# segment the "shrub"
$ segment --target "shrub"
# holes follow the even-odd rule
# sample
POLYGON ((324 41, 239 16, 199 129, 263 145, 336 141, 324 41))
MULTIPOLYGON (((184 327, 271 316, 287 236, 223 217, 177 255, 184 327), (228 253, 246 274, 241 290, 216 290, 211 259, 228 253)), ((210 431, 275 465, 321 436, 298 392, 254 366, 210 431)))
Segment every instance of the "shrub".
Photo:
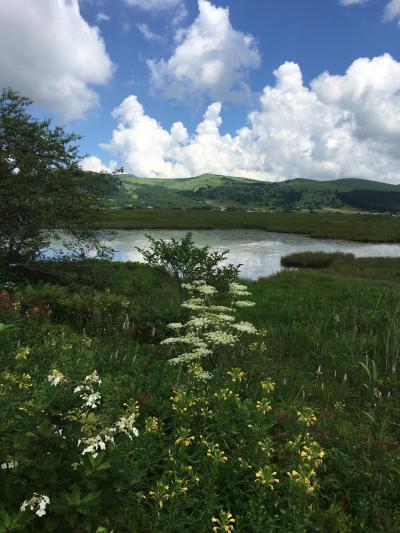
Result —
POLYGON ((144 249, 137 247, 138 251, 142 254, 146 262, 153 267, 159 267, 173 275, 181 283, 202 280, 221 289, 227 289, 229 284, 238 280, 240 265, 236 266, 232 264, 222 265, 230 251, 226 250, 219 252, 210 250, 209 246, 201 247, 196 246, 192 237, 192 233, 188 232, 181 241, 174 239, 169 241, 162 239, 157 240, 150 235, 147 236, 151 243, 150 249, 144 249))

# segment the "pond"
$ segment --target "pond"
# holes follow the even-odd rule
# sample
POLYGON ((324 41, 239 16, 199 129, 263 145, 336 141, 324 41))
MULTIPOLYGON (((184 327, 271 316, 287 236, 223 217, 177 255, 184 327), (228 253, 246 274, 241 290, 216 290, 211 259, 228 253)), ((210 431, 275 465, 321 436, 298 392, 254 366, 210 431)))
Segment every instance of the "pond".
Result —
MULTIPOLYGON (((235 264, 242 264, 241 271, 241 277, 247 279, 257 279, 263 276, 269 276, 281 270, 280 258, 291 253, 307 251, 340 252, 353 253, 357 257, 374 256, 383 256, 400 257, 400 244, 385 244, 363 243, 333 240, 320 240, 301 235, 271 233, 260 230, 200 230, 192 232, 195 243, 202 246, 209 245, 211 249, 220 251, 226 249, 230 250, 228 262, 235 264)), ((142 261, 142 257, 135 247, 148 247, 147 233, 158 239, 181 239, 185 234, 186 230, 119 230, 101 232, 102 241, 117 250, 114 260, 123 261, 142 261)))

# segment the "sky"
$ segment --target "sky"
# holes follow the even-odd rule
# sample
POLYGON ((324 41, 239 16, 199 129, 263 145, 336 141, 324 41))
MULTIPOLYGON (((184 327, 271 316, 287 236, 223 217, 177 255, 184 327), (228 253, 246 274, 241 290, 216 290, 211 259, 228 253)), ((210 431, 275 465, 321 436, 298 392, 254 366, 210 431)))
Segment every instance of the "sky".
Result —
POLYGON ((128 172, 142 177, 183 178, 208 172, 271 181, 299 178, 324 180, 353 177, 400 183, 400 0, 0 0, 0 88, 9 86, 34 100, 33 113, 39 118, 52 117, 54 122, 81 135, 82 167, 89 170, 113 170, 121 166, 128 172))

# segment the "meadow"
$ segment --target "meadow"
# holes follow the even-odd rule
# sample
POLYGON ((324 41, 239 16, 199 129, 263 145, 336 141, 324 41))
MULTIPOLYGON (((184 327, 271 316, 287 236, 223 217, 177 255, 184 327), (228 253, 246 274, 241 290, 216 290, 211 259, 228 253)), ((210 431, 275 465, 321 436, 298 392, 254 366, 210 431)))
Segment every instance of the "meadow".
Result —
MULTIPOLYGON (((173 344, 165 343, 176 327, 190 318, 190 309, 180 306, 185 297, 175 280, 162 271, 141 264, 95 261, 52 271, 51 264, 41 266, 48 272, 46 279, 34 272, 30 279, 14 278, 2 271, 0 291, 0 531, 117 532, 237 531, 242 532, 395 532, 400 530, 400 503, 398 481, 400 472, 398 371, 400 360, 400 285, 393 260, 362 261, 356 273, 343 260, 318 269, 287 270, 271 278, 245 283, 254 306, 237 307, 237 318, 249 326, 234 346, 218 344, 211 355, 185 369, 169 362, 174 355, 173 344), (259 331, 253 336, 249 323, 259 331)), ((231 296, 213 295, 216 305, 230 309, 231 296)))
POLYGON ((400 218, 395 215, 349 214, 338 213, 272 212, 227 211, 208 211, 196 210, 121 209, 115 208, 100 211, 101 219, 94 221, 93 225, 98 229, 247 229, 259 229, 272 232, 303 234, 316 238, 337 239, 365 242, 400 242, 400 218))

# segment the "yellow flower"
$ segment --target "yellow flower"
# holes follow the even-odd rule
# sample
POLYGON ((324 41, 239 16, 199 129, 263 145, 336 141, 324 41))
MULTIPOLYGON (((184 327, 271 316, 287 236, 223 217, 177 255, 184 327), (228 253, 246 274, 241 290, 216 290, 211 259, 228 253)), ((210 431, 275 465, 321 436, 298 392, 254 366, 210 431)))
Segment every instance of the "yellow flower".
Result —
POLYGON ((17 350, 15 359, 18 360, 26 360, 30 353, 31 349, 27 346, 28 347, 19 348, 21 349, 17 350))

